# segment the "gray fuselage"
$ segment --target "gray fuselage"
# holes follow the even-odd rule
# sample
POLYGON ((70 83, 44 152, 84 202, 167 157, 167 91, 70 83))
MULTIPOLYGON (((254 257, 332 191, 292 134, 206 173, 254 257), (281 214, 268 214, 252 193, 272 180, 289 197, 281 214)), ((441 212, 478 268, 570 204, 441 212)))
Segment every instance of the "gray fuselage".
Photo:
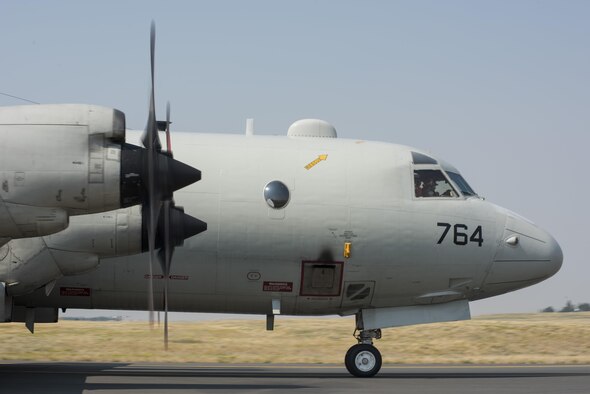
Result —
MULTIPOLYGON (((174 133, 174 158, 202 170, 202 180, 175 193, 176 204, 185 208, 185 212, 206 222, 209 230, 187 240, 174 252, 170 280, 170 310, 177 311, 270 314, 273 299, 280 300, 282 314, 352 314, 361 309, 443 303, 459 299, 475 300, 500 294, 534 284, 553 275, 561 267, 562 255, 559 246, 548 233, 515 214, 480 198, 459 193, 460 186, 449 180, 448 171, 457 171, 441 162, 416 164, 412 154, 416 149, 392 144, 331 138, 291 138, 279 136, 251 136, 174 133), (449 195, 417 196, 419 186, 415 178, 421 170, 442 172, 454 189, 449 195), (274 180, 282 182, 289 190, 288 203, 282 209, 272 208, 264 198, 265 185, 274 180)), ((116 257, 116 249, 137 250, 141 235, 135 231, 122 238, 110 227, 101 234, 100 220, 109 220, 121 230, 128 224, 118 216, 137 217, 138 208, 73 218, 67 231, 43 238, 49 249, 80 251, 100 255, 100 266, 92 272, 60 278, 49 296, 42 290, 15 299, 15 304, 44 307, 146 310, 149 270, 147 253, 116 257), (84 221, 86 232, 77 229, 78 221, 84 221), (94 234, 88 235, 89 222, 94 234)), ((160 267, 156 264, 154 271, 156 309, 162 309, 162 279, 160 267)))

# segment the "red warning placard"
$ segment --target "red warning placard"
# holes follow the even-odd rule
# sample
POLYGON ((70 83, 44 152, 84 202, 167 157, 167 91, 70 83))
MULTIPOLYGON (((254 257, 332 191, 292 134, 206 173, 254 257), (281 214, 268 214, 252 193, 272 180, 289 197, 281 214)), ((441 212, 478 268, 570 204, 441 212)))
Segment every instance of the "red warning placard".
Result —
POLYGON ((60 287, 60 296, 76 296, 89 297, 91 294, 91 289, 89 288, 66 287, 60 287))
POLYGON ((266 281, 264 282, 263 283, 263 291, 272 292, 292 292, 293 290, 293 282, 280 282, 270 281, 266 281))
MULTIPOLYGON (((169 278, 171 280, 189 280, 189 276, 185 275, 170 275, 169 278)), ((164 275, 158 274, 151 276, 152 279, 159 280, 164 279, 164 275)), ((150 276, 149 274, 145 274, 144 277, 144 279, 150 279, 150 276)))

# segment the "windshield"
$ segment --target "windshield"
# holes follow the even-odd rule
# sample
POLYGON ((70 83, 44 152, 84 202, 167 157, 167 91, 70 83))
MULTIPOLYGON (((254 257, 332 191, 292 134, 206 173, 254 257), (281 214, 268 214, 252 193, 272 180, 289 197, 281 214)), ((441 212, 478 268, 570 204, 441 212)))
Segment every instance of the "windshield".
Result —
POLYGON ((458 195, 440 170, 427 169, 423 170, 414 170, 414 177, 415 197, 457 197, 458 195))
POLYGON ((447 171, 447 173, 451 179, 458 187, 464 196, 475 196, 477 195, 475 191, 471 188, 464 178, 459 174, 454 172, 447 171))

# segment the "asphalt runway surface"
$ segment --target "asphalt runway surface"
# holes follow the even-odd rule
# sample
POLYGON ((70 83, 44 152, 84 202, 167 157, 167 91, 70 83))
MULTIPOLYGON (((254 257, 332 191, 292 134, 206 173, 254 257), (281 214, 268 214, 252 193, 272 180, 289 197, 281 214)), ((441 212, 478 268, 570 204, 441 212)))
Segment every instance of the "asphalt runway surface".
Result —
POLYGON ((350 376, 342 365, 201 364, 112 363, 12 362, 0 362, 0 393, 54 393, 67 394, 90 393, 94 394, 113 393, 297 393, 466 393, 491 394, 550 393, 554 394, 571 393, 590 394, 590 365, 578 366, 384 366, 379 374, 372 378, 357 378, 350 376))

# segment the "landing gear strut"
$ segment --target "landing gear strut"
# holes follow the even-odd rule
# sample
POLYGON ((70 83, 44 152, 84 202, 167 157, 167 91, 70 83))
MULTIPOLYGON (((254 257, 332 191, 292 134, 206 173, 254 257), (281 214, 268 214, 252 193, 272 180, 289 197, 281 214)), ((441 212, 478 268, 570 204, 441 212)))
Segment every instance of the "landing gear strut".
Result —
POLYGON ((345 359, 345 365, 348 371, 353 375, 359 377, 372 377, 378 373, 382 365, 382 358, 380 352, 373 345, 373 339, 381 339, 381 329, 366 330, 362 329, 362 321, 357 314, 357 326, 354 335, 358 343, 350 348, 346 354, 345 359))

